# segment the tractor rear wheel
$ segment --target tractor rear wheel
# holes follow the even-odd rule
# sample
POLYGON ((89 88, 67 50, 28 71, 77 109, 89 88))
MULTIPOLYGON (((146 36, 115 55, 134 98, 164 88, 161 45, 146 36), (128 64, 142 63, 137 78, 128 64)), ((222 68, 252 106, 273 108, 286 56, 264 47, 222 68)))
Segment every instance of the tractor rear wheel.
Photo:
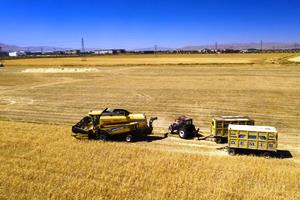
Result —
POLYGON ((178 133, 180 138, 187 139, 188 138, 188 134, 186 129, 184 128, 180 128, 182 129, 179 129, 178 133))

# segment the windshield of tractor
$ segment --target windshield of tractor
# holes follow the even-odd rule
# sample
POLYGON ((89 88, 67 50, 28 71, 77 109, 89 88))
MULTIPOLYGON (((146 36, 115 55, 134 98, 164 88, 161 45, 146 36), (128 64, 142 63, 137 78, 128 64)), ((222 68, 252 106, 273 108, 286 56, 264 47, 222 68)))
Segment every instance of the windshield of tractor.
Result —
POLYGON ((192 119, 188 119, 190 120, 186 120, 185 124, 188 125, 192 125, 193 123, 192 124, 192 119))

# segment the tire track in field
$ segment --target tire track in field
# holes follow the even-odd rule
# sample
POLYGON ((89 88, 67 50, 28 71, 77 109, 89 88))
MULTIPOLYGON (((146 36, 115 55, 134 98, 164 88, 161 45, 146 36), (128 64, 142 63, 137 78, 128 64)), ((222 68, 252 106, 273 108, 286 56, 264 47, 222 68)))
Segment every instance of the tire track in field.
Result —
POLYGON ((86 81, 88 80, 83 80, 71 78, 62 78, 66 80, 51 82, 43 83, 35 85, 31 85, 23 86, 2 91, 0 91, 1 96, 2 95, 6 93, 13 92, 19 92, 27 90, 39 88, 53 86, 64 84, 78 82, 82 81, 86 81))

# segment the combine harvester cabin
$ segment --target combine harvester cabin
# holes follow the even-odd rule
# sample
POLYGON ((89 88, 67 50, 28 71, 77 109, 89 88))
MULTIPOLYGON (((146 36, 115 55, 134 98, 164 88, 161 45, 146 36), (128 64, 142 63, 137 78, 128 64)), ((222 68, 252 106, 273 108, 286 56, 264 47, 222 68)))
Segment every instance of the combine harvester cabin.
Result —
POLYGON ((211 124, 211 134, 214 138, 216 143, 218 143, 218 144, 227 142, 228 132, 228 127, 230 124, 243 125, 254 125, 255 121, 247 116, 219 116, 213 118, 211 124))
POLYGON ((228 130, 228 151, 229 155, 234 155, 239 152, 246 151, 257 153, 259 153, 266 157, 274 156, 277 151, 278 139, 278 134, 276 128, 269 126, 260 126, 238 125, 229 125, 228 130))

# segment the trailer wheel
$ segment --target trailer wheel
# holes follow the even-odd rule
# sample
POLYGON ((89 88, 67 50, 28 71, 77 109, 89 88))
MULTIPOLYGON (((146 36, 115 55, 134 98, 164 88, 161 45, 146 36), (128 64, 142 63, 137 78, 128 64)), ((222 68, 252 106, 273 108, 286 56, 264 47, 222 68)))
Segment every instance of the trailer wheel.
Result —
POLYGON ((178 133, 180 138, 187 139, 188 138, 188 134, 186 130, 187 129, 181 128, 183 129, 179 129, 178 133))
POLYGON ((269 159, 267 158, 271 158, 271 156, 272 156, 270 152, 264 152, 263 155, 263 157, 269 159))
POLYGON ((216 136, 215 141, 217 144, 221 144, 223 141, 221 137, 217 137, 216 136))
POLYGON ((236 155, 236 150, 232 148, 229 148, 228 150, 228 154, 232 156, 236 155))
POLYGON ((127 134, 125 138, 125 141, 128 142, 133 142, 133 138, 134 139, 132 134, 127 134))

